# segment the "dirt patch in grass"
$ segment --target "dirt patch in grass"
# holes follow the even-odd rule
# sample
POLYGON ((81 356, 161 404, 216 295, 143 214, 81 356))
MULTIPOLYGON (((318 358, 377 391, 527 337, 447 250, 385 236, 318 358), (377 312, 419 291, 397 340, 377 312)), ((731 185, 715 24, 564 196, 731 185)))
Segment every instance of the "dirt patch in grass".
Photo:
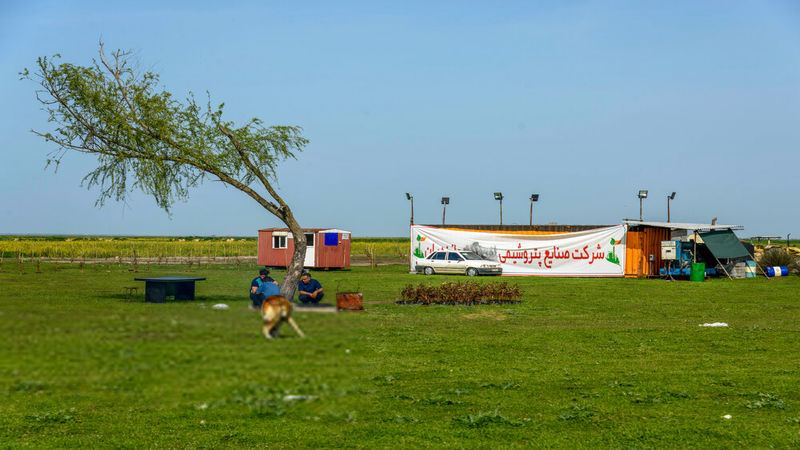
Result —
POLYGON ((498 311, 483 311, 479 312, 466 314, 462 314, 461 317, 468 319, 493 320, 502 321, 506 319, 507 314, 502 313, 498 311))

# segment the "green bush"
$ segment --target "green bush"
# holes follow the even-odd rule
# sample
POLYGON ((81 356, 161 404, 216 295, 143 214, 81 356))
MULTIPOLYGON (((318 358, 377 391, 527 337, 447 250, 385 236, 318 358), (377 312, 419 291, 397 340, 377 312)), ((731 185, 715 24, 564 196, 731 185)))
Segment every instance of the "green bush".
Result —
POLYGON ((786 251, 780 248, 771 248, 766 250, 758 260, 758 263, 765 271, 767 267, 780 266, 786 266, 790 273, 797 273, 800 269, 796 260, 793 256, 786 251))
POLYGON ((438 286, 422 284, 415 286, 410 284, 405 286, 401 292, 401 299, 396 303, 405 304, 449 304, 453 305, 501 303, 517 302, 521 295, 521 289, 516 285, 510 285, 504 282, 495 282, 484 284, 472 281, 464 282, 446 282, 438 286))

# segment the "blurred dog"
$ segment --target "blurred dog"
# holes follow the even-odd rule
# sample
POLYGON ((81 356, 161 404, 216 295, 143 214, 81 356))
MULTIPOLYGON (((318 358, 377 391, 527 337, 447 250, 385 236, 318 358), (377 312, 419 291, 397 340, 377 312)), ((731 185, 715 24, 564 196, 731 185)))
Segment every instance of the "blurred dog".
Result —
POLYGON ((281 295, 273 295, 268 297, 262 302, 261 313, 263 320, 263 326, 262 330, 265 338, 269 339, 279 337, 279 330, 283 322, 288 322, 301 338, 305 336, 291 316, 292 308, 291 302, 285 297, 281 295))

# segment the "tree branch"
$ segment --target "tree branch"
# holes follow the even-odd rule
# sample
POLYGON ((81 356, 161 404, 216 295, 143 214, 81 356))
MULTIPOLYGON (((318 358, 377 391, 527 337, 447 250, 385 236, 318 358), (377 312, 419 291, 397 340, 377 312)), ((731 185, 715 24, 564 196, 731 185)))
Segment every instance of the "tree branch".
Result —
POLYGON ((266 177, 263 174, 252 162, 240 144, 231 131, 226 128, 222 125, 218 123, 217 128, 229 139, 250 172, 252 174, 257 177, 268 192, 279 204, 281 210, 288 210, 288 206, 273 188, 266 177))

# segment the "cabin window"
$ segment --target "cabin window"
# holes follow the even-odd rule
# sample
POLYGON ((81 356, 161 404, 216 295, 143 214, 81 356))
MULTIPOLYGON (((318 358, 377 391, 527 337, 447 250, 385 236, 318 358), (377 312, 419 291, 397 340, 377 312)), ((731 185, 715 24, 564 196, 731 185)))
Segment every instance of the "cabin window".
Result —
POLYGON ((283 249, 287 248, 287 236, 285 235, 273 235, 273 248, 276 249, 283 249))
POLYGON ((305 236, 307 244, 308 247, 312 247, 315 245, 314 238, 315 235, 312 233, 306 233, 305 236))

